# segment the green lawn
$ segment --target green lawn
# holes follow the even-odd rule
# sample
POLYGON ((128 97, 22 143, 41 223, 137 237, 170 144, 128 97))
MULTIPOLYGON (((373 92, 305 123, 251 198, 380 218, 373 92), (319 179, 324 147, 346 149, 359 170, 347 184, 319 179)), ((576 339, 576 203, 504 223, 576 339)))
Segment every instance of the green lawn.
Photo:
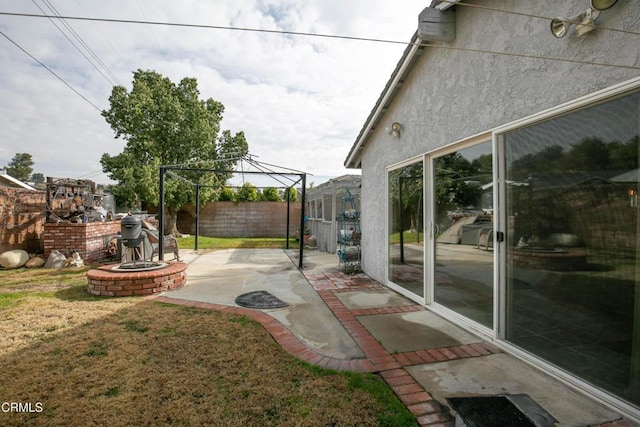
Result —
MULTIPOLYGON (((424 239, 424 235, 422 231, 418 233, 410 231, 404 231, 403 234, 404 243, 421 243, 424 239)), ((399 231, 391 234, 390 239, 391 244, 400 244, 400 235, 399 231)))
MULTIPOLYGON (((198 250, 222 249, 243 248, 271 248, 275 249, 282 248, 286 248, 286 238, 242 238, 212 237, 198 236, 198 250)), ((195 236, 190 236, 177 239, 180 249, 194 249, 195 245, 195 236)), ((299 247, 297 242, 293 236, 289 240, 289 248, 294 249, 299 247)))

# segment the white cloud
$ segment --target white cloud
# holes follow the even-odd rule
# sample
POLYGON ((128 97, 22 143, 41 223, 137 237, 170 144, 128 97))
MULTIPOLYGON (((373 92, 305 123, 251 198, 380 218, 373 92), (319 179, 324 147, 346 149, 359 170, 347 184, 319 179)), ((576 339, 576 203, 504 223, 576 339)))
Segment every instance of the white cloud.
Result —
MULTIPOLYGON (((133 70, 153 69, 177 82, 187 76, 197 78, 202 99, 211 97, 225 104, 224 129, 246 132, 251 152, 266 162, 303 170, 313 174, 334 176, 347 173, 342 164, 365 119, 400 57, 404 46, 369 42, 254 32, 68 20, 68 22, 125 86, 130 87, 133 70)), ((107 177, 100 175, 99 157, 105 152, 117 154, 123 147, 97 110, 1 36, 0 62, 0 121, 3 129, 0 147, 0 165, 6 165, 16 152, 29 152, 35 160, 34 171, 57 177, 90 177, 104 183, 107 177)), ((64 0, 49 0, 62 15, 254 28, 386 39, 408 42, 417 25, 417 15, 427 2, 412 0, 394 3, 392 7, 385 0, 224 0, 213 2, 202 0, 179 1, 121 0, 108 2, 64 0)), ((107 108, 112 84, 81 56, 63 35, 47 19, 0 16, 0 30, 49 67, 100 109, 107 108)), ((33 3, 0 0, 0 12, 40 13, 33 3)))

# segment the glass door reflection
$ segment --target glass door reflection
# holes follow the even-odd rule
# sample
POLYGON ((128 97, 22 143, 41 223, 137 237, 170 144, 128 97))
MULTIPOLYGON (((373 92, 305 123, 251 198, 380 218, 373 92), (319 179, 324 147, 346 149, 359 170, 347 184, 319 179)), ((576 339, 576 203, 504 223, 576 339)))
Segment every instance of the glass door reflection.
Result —
POLYGON ((492 148, 491 141, 482 143, 434 158, 433 162, 434 226, 435 233, 433 242, 435 254, 434 276, 434 301, 459 314, 489 328, 493 328, 493 195, 492 148))
POLYGON ((506 239, 506 339, 511 343, 607 391, 640 407, 640 226, 637 194, 640 187, 640 93, 636 92, 509 132, 504 137, 507 222, 506 239))
POLYGON ((389 234, 388 238, 389 246, 389 281, 420 297, 424 297, 424 272, 423 191, 424 186, 423 171, 423 163, 421 161, 389 172, 388 177, 389 199, 389 234))

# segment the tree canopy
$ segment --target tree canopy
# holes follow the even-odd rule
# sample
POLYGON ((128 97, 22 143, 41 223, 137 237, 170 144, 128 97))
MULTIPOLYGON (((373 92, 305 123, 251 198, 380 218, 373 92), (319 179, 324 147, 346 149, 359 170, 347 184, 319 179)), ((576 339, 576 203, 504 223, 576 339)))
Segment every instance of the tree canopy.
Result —
POLYGON ((32 167, 34 163, 31 154, 25 153, 16 153, 16 154, 6 167, 6 172, 12 177, 22 181, 27 181, 31 175, 33 171, 32 167))
POLYGON ((31 178, 32 182, 37 183, 43 183, 45 180, 45 178, 43 174, 41 173, 33 173, 31 176, 31 178))
POLYGON ((265 201, 280 201, 281 199, 278 193, 278 192, 277 188, 273 187, 266 187, 262 192, 262 196, 265 201))
MULTIPOLYGON (((155 71, 139 70, 134 73, 133 84, 130 93, 124 86, 115 86, 109 99, 110 108, 101 112, 115 133, 115 137, 124 139, 126 143, 123 152, 115 156, 104 153, 101 159, 103 171, 117 183, 112 190, 118 202, 134 207, 142 203, 157 204, 159 199, 158 177, 160 165, 189 165, 204 169, 232 171, 236 164, 236 159, 248 153, 248 145, 243 132, 233 134, 228 130, 220 131, 220 123, 223 117, 224 108, 223 104, 211 98, 201 101, 196 79, 185 77, 177 84, 155 71)), ((195 197, 193 187, 182 180, 168 178, 165 185, 165 201, 167 209, 167 231, 175 232, 175 217, 178 209, 185 203, 194 201, 195 197)), ((202 203, 215 199, 232 172, 193 172, 181 171, 179 175, 192 182, 211 187, 202 190, 200 197, 202 203)))
POLYGON ((512 162, 509 172, 510 179, 523 180, 530 176, 542 173, 574 173, 582 171, 627 170, 637 168, 638 148, 640 137, 636 136, 625 142, 606 142, 593 138, 588 138, 568 147, 559 144, 546 147, 534 153, 527 154, 512 162))

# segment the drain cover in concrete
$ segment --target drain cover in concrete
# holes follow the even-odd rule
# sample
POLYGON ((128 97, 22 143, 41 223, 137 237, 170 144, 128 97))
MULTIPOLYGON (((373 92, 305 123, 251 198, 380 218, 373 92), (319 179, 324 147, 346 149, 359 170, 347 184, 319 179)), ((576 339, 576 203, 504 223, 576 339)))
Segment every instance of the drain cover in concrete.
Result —
POLYGON ((456 421, 456 426, 460 425, 470 427, 500 427, 504 426, 517 427, 536 427, 536 425, 505 396, 486 396, 484 397, 463 397, 447 398, 447 400, 457 414, 456 421))
POLYGON ((453 360, 443 362, 411 366, 406 368, 416 381, 438 401, 444 402, 446 398, 466 396, 505 396, 532 420, 535 424, 540 425, 531 415, 532 411, 528 410, 522 399, 517 399, 513 396, 526 395, 556 419, 559 425, 568 426, 587 426, 605 424, 621 418, 619 414, 590 399, 534 367, 510 355, 502 353, 487 356, 453 360))
POLYGON ((239 296, 235 299, 235 303, 243 307, 257 309, 267 309, 287 307, 289 305, 267 291, 256 291, 254 292, 246 293, 239 296))

